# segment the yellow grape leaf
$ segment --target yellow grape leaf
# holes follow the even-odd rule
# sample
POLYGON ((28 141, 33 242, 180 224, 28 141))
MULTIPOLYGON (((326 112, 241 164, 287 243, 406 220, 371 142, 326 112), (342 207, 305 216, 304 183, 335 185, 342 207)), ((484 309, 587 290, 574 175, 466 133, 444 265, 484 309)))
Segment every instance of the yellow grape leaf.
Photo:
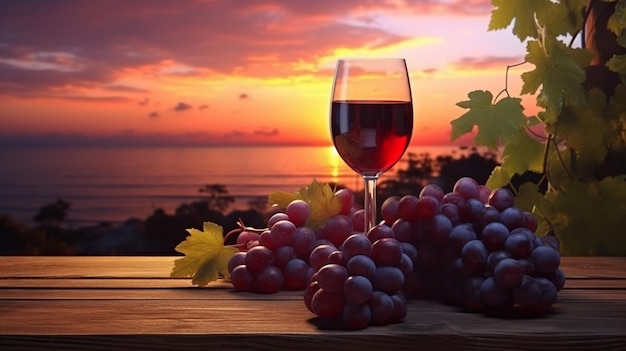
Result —
POLYGON ((612 32, 618 36, 621 35, 623 30, 626 29, 626 1, 624 0, 614 1, 606 1, 609 2, 618 2, 615 6, 615 10, 611 16, 608 21, 607 26, 612 32))
POLYGON ((539 173, 543 173, 543 158, 545 146, 536 139, 529 136, 525 129, 519 129, 519 137, 515 143, 506 143, 502 152, 502 168, 506 169, 510 175, 518 174, 522 174, 527 171, 531 171, 539 173))
POLYGON ((519 98, 506 97, 493 104, 492 102, 493 96, 490 91, 473 91, 468 94, 470 100, 457 103, 457 106, 470 110, 460 117, 451 122, 452 128, 451 137, 452 141, 464 134, 471 132, 476 125, 478 129, 474 139, 476 144, 486 146, 493 150, 497 149, 501 139, 507 142, 517 142, 519 135, 519 129, 526 125, 526 117, 523 113, 523 107, 519 98))
POLYGON ((308 219, 305 225, 312 229, 316 229, 322 226, 329 218, 338 214, 341 210, 341 200, 334 195, 334 191, 327 182, 323 184, 314 179, 310 185, 303 187, 294 193, 289 193, 280 191, 270 194, 269 199, 270 203, 285 209, 290 202, 297 199, 302 200, 308 203, 311 211, 308 219))
POLYGON ((229 275, 227 267, 229 259, 239 250, 236 247, 224 246, 223 231, 223 227, 211 222, 204 222, 203 227, 203 231, 196 229, 186 229, 189 234, 186 240, 177 245, 175 249, 177 252, 185 254, 185 257, 176 259, 170 275, 173 278, 181 278, 192 277, 192 284, 200 286, 205 286, 210 282, 216 280, 221 276, 228 278, 229 275))

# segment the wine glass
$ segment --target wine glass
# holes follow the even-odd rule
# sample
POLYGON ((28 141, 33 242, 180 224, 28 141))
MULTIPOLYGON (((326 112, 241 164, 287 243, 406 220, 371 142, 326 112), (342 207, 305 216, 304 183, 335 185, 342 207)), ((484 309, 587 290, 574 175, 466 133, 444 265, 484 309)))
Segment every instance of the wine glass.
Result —
POLYGON ((363 177, 365 193, 364 203, 365 219, 364 229, 366 234, 377 222, 376 184, 379 176, 398 162, 408 147, 411 138, 413 126, 413 111, 412 98, 406 62, 401 58, 373 59, 338 59, 333 83, 330 121, 333 143, 340 156, 347 165, 363 177))

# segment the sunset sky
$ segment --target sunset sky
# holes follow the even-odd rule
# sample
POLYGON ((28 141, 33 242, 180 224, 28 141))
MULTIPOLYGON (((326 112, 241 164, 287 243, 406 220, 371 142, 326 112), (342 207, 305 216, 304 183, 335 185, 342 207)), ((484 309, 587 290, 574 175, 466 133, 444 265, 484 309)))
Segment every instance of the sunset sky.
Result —
MULTIPOLYGON (((331 144, 328 122, 330 88, 336 59, 346 57, 405 57, 409 68, 414 99, 415 121, 413 144, 444 144, 450 141, 450 121, 465 112, 454 104, 465 99, 471 90, 491 90, 495 94, 503 88, 506 66, 523 61, 525 47, 509 31, 489 32, 487 28, 492 7, 489 0, 327 0, 304 1, 284 0, 161 0, 139 1, 113 0, 4 0, 0 5, 0 143, 28 143, 36 140, 60 143, 133 144, 331 144)), ((514 94, 518 94, 520 83, 513 79, 509 87, 514 94)), ((522 66, 522 72, 533 68, 522 66)))

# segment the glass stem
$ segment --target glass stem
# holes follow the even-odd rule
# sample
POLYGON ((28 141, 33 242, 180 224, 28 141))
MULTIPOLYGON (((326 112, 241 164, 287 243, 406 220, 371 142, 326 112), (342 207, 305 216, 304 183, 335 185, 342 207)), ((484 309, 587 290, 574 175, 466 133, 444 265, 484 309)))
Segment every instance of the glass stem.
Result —
POLYGON ((376 190, 376 185, 378 176, 372 176, 364 175, 364 203, 365 219, 364 230, 365 234, 374 226, 377 224, 377 213, 376 190))

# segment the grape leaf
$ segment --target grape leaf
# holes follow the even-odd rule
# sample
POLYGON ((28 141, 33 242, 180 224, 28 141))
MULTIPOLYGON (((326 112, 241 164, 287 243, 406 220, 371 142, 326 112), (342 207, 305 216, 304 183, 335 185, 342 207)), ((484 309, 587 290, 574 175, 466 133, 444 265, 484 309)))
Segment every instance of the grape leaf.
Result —
POLYGON ((561 241, 561 250, 564 255, 626 255, 626 236, 623 230, 626 226, 626 181, 623 177, 606 177, 602 181, 582 182, 572 181, 563 185, 561 191, 548 194, 553 204, 550 218, 556 234, 561 241))
POLYGON ((587 0, 561 0, 557 2, 552 2, 547 5, 548 10, 543 12, 541 17, 538 19, 539 25, 544 25, 546 30, 550 32, 551 35, 556 36, 567 34, 574 35, 581 30, 584 23, 583 13, 587 3, 587 0))
POLYGON ((492 0, 492 4, 496 7, 492 10, 490 22, 488 26, 488 30, 498 30, 507 28, 513 21, 514 23, 512 32, 523 42, 527 37, 538 38, 538 32, 535 23, 536 23, 535 16, 541 17, 545 13, 549 12, 551 0, 492 0))
POLYGON ((606 66, 612 71, 618 73, 623 84, 626 84, 626 55, 614 55, 612 58, 607 61, 606 66))
POLYGON ((503 170, 501 166, 496 166, 493 170, 485 185, 490 189, 495 189, 506 186, 510 181, 512 175, 505 170, 503 170))
POLYGON ((585 79, 585 71, 582 69, 588 65, 592 57, 592 53, 585 49, 568 48, 561 42, 551 37, 545 37, 544 46, 538 41, 528 41, 526 61, 535 65, 535 69, 521 75, 523 81, 522 94, 535 94, 538 89, 542 87, 541 91, 537 98, 538 105, 547 109, 543 115, 544 122, 549 123, 555 122, 558 115, 561 111, 564 104, 575 106, 583 106, 585 102, 583 83, 585 79))
POLYGON ((203 227, 203 231, 196 229, 186 229, 189 234, 186 240, 177 245, 175 249, 177 252, 185 254, 185 257, 176 259, 170 275, 173 278, 181 278, 192 277, 192 284, 200 286, 205 286, 210 282, 216 280, 221 276, 228 278, 229 275, 227 267, 229 259, 239 250, 236 247, 224 246, 223 231, 223 227, 211 222, 204 222, 203 227))
POLYGON ((489 91, 474 91, 467 94, 470 100, 466 101, 458 102, 457 106, 470 110, 451 122, 452 128, 451 139, 454 140, 464 134, 471 132, 476 124, 478 130, 474 139, 476 144, 486 146, 493 150, 497 149, 501 138, 510 142, 515 142, 519 136, 519 129, 525 125, 526 121, 526 117, 523 113, 523 107, 519 98, 506 97, 502 99, 495 104, 492 104, 493 94, 489 91))
POLYGON ((615 35, 620 36, 622 32, 626 27, 626 0, 618 0, 615 6, 615 10, 609 18, 607 25, 608 29, 612 31, 615 35))
POLYGON ((316 229, 322 226, 329 218, 338 214, 341 210, 341 200, 334 195, 334 191, 327 182, 323 184, 314 179, 310 185, 303 187, 294 193, 289 193, 280 191, 270 194, 269 198, 269 202, 285 209, 289 203, 294 200, 299 199, 308 203, 311 211, 308 219, 304 225, 312 229, 316 229))
POLYGON ((543 173, 543 156, 545 146, 536 139, 529 136, 525 129, 519 129, 519 137, 515 143, 509 143, 505 144, 502 154, 502 167, 512 174, 522 174, 527 171, 531 171, 539 173, 543 173))
POLYGON ((537 185, 531 182, 527 182, 520 185, 515 200, 515 207, 519 208, 519 209, 533 213, 537 219, 538 225, 536 232, 538 235, 542 235, 551 229, 550 217, 554 215, 554 210, 552 209, 552 205, 539 190, 537 185))

